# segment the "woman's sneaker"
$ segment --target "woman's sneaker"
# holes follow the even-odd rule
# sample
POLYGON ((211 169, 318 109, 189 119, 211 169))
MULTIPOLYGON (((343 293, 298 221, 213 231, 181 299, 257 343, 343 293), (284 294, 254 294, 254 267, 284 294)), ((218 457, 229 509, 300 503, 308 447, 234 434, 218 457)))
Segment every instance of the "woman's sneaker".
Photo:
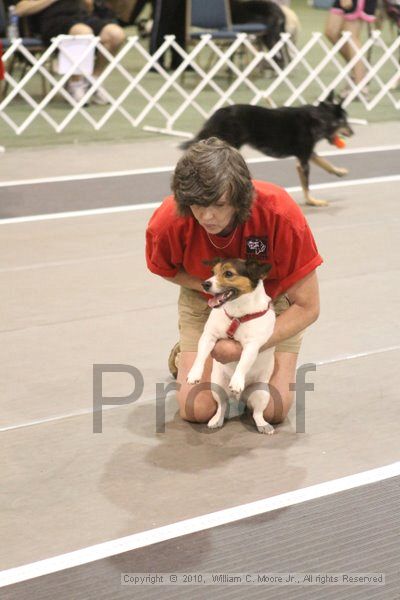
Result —
POLYGON ((87 81, 82 78, 77 80, 69 80, 67 83, 66 88, 68 92, 76 102, 80 102, 87 92, 88 88, 87 81))
MULTIPOLYGON (((85 95, 88 92, 90 84, 85 78, 81 78, 76 80, 69 80, 67 83, 66 88, 69 93, 76 102, 79 102, 85 95)), ((107 96, 104 88, 100 87, 89 98, 85 105, 86 106, 90 103, 101 105, 106 105, 111 103, 107 96)))
POLYGON ((91 96, 90 101, 91 103, 99 105, 106 105, 111 103, 107 94, 104 88, 100 87, 99 87, 93 95, 91 96))

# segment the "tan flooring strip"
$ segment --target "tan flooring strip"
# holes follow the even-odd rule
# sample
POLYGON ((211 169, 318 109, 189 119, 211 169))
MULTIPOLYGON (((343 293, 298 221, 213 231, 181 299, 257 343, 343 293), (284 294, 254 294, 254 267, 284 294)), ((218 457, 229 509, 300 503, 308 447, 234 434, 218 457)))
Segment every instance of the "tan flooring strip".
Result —
MULTIPOLYGON (((42 419, 5 427, 0 427, 0 432, 10 431, 42 424, 46 423, 59 421, 65 419, 91 414, 92 412, 92 408, 75 412, 42 419)), ((338 357, 324 361, 316 362, 316 366, 321 366, 328 365, 349 360, 353 360, 379 354, 400 350, 400 345, 398 345, 367 352, 359 353, 352 355, 338 357)), ((103 406, 103 410, 112 410, 126 405, 115 405, 103 406)), ((148 399, 141 401, 144 403, 149 403, 148 399)))
POLYGON ((396 477, 400 474, 400 461, 385 466, 281 494, 253 502, 188 519, 95 545, 47 559, 3 571, 0 575, 0 588, 66 569, 83 565, 105 558, 190 534, 227 524, 241 521, 245 519, 319 498, 323 498, 338 493, 396 477))

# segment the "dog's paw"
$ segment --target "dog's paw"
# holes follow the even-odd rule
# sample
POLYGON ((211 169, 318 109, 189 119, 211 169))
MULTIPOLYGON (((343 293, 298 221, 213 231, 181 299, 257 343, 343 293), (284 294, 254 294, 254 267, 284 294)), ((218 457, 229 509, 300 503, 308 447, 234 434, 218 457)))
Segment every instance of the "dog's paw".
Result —
POLYGON ((221 428, 222 427, 224 423, 224 418, 222 417, 218 417, 216 414, 215 416, 211 418, 207 425, 208 428, 213 429, 221 428))
POLYGON ((349 170, 345 168, 343 168, 335 167, 334 174, 339 177, 342 177, 348 174, 349 172, 349 170))
POLYGON ((263 424, 265 425, 257 425, 257 428, 260 433, 270 435, 274 434, 275 430, 273 426, 268 423, 263 424))
POLYGON ((238 374, 234 374, 231 379, 229 384, 229 388, 232 393, 236 396, 239 396, 243 391, 245 387, 245 379, 242 375, 238 374))
POLYGON ((308 205, 320 207, 329 205, 328 201, 314 198, 313 197, 309 197, 306 202, 307 204, 308 205))
POLYGON ((191 369, 188 374, 186 382, 190 385, 198 384, 200 381, 203 373, 196 369, 191 369))

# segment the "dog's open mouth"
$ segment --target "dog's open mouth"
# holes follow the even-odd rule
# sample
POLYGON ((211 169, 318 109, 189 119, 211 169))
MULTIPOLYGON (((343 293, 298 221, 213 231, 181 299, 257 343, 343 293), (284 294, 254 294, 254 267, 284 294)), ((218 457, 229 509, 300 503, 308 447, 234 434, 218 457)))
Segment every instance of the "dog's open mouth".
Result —
POLYGON ((208 301, 208 306, 212 308, 217 308, 221 306, 226 302, 230 300, 236 296, 236 290, 234 289, 228 289, 223 292, 216 294, 211 298, 208 301))
POLYGON ((338 137, 351 137, 352 135, 352 131, 346 128, 340 128, 333 133, 328 140, 330 144, 335 145, 336 145, 336 141, 338 137))

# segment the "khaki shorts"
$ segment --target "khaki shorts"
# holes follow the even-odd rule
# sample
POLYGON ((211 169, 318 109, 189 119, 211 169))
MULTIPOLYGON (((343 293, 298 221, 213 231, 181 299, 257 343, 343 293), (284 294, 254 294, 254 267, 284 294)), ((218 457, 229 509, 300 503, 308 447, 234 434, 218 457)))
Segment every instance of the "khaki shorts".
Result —
MULTIPOLYGON (((198 342, 211 309, 207 306, 207 301, 199 292, 187 288, 181 287, 178 304, 180 343, 180 351, 194 352, 197 351, 198 342)), ((276 346, 275 351, 282 352, 299 353, 304 332, 304 330, 294 336, 285 340, 276 346)), ((290 306, 287 296, 283 294, 277 298, 273 303, 276 315, 280 314, 290 306)))

